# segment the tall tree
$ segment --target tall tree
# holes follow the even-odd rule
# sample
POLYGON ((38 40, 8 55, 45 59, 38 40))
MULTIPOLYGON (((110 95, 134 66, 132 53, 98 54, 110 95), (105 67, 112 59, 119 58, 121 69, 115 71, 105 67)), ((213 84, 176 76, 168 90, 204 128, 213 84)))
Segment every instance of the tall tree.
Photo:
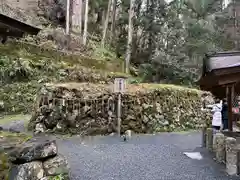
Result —
POLYGON ((239 42, 237 34, 238 34, 237 29, 238 31, 237 15, 236 6, 236 0, 232 0, 233 7, 232 10, 233 26, 234 32, 234 37, 235 35, 234 40, 234 45, 235 49, 238 49, 239 47, 239 42))
POLYGON ((82 0, 73 0, 72 7, 73 11, 72 9, 72 31, 78 33, 81 37, 82 31, 82 0))
POLYGON ((222 7, 223 6, 216 6, 216 3, 224 4, 223 0, 181 0, 181 3, 187 5, 187 8, 192 10, 196 14, 199 19, 204 18, 208 15, 214 13, 222 7))
POLYGON ((115 28, 116 24, 116 16, 117 4, 117 0, 112 0, 112 14, 111 18, 112 16, 111 21, 111 41, 114 40, 115 34, 115 30, 116 32, 115 28))
POLYGON ((109 0, 108 2, 108 6, 106 16, 104 25, 102 38, 101 42, 101 46, 104 47, 106 36, 107 31, 109 22, 109 18, 111 6, 111 1, 113 0, 109 0))
POLYGON ((70 25, 70 0, 67 0, 66 16, 66 34, 69 35, 70 25))
POLYGON ((87 33, 88 27, 88 8, 89 0, 85 0, 85 15, 84 19, 85 17, 84 25, 83 40, 83 45, 86 45, 87 41, 87 35, 88 31, 87 33))
POLYGON ((125 66, 125 72, 128 73, 129 73, 130 62, 132 49, 132 45, 133 31, 133 24, 134 8, 134 0, 130 0, 129 16, 128 29, 128 34, 127 47, 126 51, 125 66))

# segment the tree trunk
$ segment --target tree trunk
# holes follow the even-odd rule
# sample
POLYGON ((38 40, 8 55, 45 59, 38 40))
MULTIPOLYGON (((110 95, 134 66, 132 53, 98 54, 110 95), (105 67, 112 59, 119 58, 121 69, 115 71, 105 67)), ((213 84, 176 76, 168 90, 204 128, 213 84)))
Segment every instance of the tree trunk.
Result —
POLYGON ((96 24, 99 25, 99 23, 101 27, 102 24, 103 12, 104 11, 100 9, 100 10, 97 11, 97 17, 96 24))
POLYGON ((109 17, 111 5, 111 0, 109 0, 108 3, 108 7, 105 20, 103 31, 102 41, 101 42, 101 46, 104 47, 106 37, 107 27, 108 29, 109 17))
POLYGON ((72 22, 72 31, 80 35, 81 37, 82 31, 82 0, 74 0, 72 4, 73 6, 72 22))
POLYGON ((235 6, 236 8, 236 0, 234 0, 232 1, 233 5, 233 10, 232 8, 233 13, 234 27, 234 46, 235 50, 238 50, 239 46, 238 48, 239 43, 238 34, 237 36, 238 32, 237 34, 238 27, 236 26, 238 26, 237 19, 237 14, 235 6))
POLYGON ((82 38, 82 12, 83 4, 82 0, 79 0, 79 33, 82 38))
POLYGON ((88 21, 88 5, 89 1, 87 0, 85 0, 85 18, 84 25, 83 40, 83 45, 86 45, 87 41, 87 35, 88 21))
POLYGON ((116 0, 113 0, 112 4, 113 10, 112 8, 112 12, 111 27, 111 41, 113 41, 115 36, 115 32, 116 20, 116 11, 117 5, 116 0))
POLYGON ((69 31, 70 27, 69 29, 70 23, 70 0, 67 0, 67 4, 66 15, 66 34, 69 35, 69 31))
POLYGON ((130 0, 129 18, 128 31, 128 37, 127 48, 126 52, 125 65, 125 73, 129 73, 130 60, 131 58, 132 44, 133 28, 133 24, 132 20, 134 15, 134 0, 130 0))
POLYGON ((106 18, 105 15, 106 13, 104 9, 102 12, 101 25, 104 29, 105 19, 106 18))
POLYGON ((151 59, 152 53, 153 55, 154 45, 154 33, 153 26, 155 17, 153 16, 155 16, 154 12, 155 14, 154 9, 154 0, 150 0, 150 3, 148 12, 150 17, 149 22, 149 27, 148 31, 149 35, 148 40, 148 51, 149 55, 148 59, 151 59))

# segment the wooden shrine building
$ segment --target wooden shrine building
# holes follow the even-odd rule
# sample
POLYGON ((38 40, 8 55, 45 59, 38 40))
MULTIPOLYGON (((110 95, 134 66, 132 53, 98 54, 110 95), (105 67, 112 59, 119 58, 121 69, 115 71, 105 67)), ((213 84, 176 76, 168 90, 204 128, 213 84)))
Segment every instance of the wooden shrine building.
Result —
POLYGON ((232 110, 235 105, 237 98, 236 100, 238 93, 240 96, 240 52, 217 52, 219 53, 206 54, 205 58, 203 60, 203 68, 202 75, 199 81, 198 82, 202 90, 209 91, 214 95, 219 98, 224 99, 222 98, 227 98, 228 106, 228 120, 229 130, 232 131, 233 129, 233 119, 235 115, 232 110))
POLYGON ((14 37, 19 38, 17 37, 22 37, 26 34, 35 35, 39 34, 38 33, 41 29, 17 20, 8 16, 4 15, 5 14, 0 14, 0 37, 4 37, 5 38, 10 37, 14 37))

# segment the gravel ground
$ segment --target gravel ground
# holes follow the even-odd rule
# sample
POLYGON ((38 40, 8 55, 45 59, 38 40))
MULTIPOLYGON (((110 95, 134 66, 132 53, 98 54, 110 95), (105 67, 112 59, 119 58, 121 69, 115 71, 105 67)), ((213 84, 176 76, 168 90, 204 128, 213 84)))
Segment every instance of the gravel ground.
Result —
POLYGON ((77 137, 58 141, 60 152, 67 156, 71 167, 71 171, 72 179, 77 180, 229 180, 240 179, 236 177, 230 177, 225 174, 223 166, 218 165, 213 161, 208 153, 204 149, 200 148, 201 142, 201 134, 196 132, 186 134, 170 133, 164 133, 157 135, 141 135, 133 138, 127 142, 122 142, 118 137, 97 137, 90 140, 81 141, 77 137), (200 151, 204 158, 201 160, 194 160, 187 157, 182 153, 187 151, 188 152, 200 151))
MULTIPOLYGON (((131 140, 124 142, 120 138, 113 136, 88 138, 86 139, 81 139, 78 137, 64 138, 57 138, 60 153, 64 154, 67 158, 71 167, 71 175, 73 180, 236 180, 240 177, 231 177, 226 175, 224 171, 224 167, 215 163, 205 149, 201 149, 201 134, 197 132, 193 132, 189 133, 163 133, 156 135, 145 135, 133 136, 131 140), (203 156, 203 160, 194 160, 187 157, 183 154, 185 152, 200 152, 203 156)), ((24 130, 24 122, 18 121, 4 126, 4 130, 9 128, 20 131, 24 130)))

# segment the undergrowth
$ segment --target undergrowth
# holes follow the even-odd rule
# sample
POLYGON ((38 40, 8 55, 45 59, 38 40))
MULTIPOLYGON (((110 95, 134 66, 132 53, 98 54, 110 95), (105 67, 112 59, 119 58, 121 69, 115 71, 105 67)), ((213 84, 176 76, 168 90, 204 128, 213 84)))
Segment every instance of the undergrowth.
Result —
POLYGON ((72 81, 79 82, 108 83, 112 81, 114 77, 121 75, 127 76, 122 73, 123 62, 120 60, 113 59, 114 54, 108 52, 108 50, 99 49, 100 44, 92 42, 91 46, 95 48, 94 56, 99 56, 98 60, 97 58, 60 51, 37 46, 36 44, 16 41, 11 41, 4 45, 0 45, 0 100, 0 114, 30 113, 32 109, 32 104, 40 87, 47 82, 65 82, 72 81))

